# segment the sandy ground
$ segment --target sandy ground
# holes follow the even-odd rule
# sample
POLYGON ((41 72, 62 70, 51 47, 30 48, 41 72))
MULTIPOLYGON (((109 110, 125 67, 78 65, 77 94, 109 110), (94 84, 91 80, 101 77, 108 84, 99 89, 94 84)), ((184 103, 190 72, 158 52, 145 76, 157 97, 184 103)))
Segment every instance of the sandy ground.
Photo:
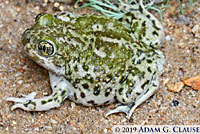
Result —
MULTIPOLYGON (((37 98, 51 93, 48 75, 46 70, 27 57, 23 50, 20 40, 22 34, 24 30, 32 25, 37 14, 45 11, 50 13, 54 12, 52 5, 47 6, 38 2, 30 1, 30 3, 15 1, 10 1, 0 0, 0 133, 17 133, 15 134, 24 133, 28 134, 31 133, 76 133, 112 133, 111 129, 113 125, 119 124, 140 125, 167 125, 182 124, 189 125, 200 124, 200 90, 198 91, 193 90, 189 87, 184 87, 182 91, 178 93, 174 93, 167 90, 167 85, 172 84, 193 76, 200 74, 200 25, 200 7, 198 7, 184 15, 185 16, 175 14, 176 7, 173 7, 167 10, 164 14, 164 22, 166 37, 166 41, 161 49, 166 57, 166 61, 164 73, 161 78, 162 79, 160 89, 157 94, 156 94, 136 109, 130 120, 126 119, 124 114, 121 113, 112 115, 106 118, 105 119, 104 114, 115 105, 113 105, 98 107, 86 107, 75 104, 67 99, 61 107, 44 112, 27 112, 20 109, 12 111, 10 109, 13 103, 4 101, 5 96, 6 97, 14 96, 19 97, 21 93, 28 94, 34 91, 37 91, 37 98)), ((71 9, 69 5, 63 5, 67 9, 71 9)))

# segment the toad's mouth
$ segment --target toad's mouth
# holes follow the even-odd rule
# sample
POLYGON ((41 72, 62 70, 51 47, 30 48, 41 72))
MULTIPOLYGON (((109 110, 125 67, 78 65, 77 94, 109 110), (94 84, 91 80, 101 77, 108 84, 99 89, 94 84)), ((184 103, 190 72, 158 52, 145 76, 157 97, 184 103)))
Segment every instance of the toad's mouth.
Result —
POLYGON ((65 74, 65 68, 64 64, 63 66, 58 66, 53 63, 53 59, 49 59, 45 57, 40 56, 36 51, 29 49, 31 50, 26 51, 25 49, 25 53, 33 60, 41 66, 48 70, 49 71, 54 72, 55 74, 64 76, 65 74))

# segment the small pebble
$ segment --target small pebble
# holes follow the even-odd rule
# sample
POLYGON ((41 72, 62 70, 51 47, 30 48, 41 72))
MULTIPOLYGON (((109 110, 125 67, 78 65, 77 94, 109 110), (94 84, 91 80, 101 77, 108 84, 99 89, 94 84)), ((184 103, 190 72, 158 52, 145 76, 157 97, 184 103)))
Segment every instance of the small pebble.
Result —
POLYGON ((173 106, 178 106, 179 102, 176 100, 171 101, 173 102, 173 106))
POLYGON ((17 83, 21 85, 23 82, 23 80, 19 80, 17 83))
POLYGON ((43 92, 43 95, 46 96, 48 95, 48 92, 43 92))
POLYGON ((84 128, 85 126, 84 125, 80 125, 80 128, 84 128))
POLYGON ((71 108, 73 109, 76 105, 74 102, 71 102, 71 108))
POLYGON ((185 85, 190 86, 195 90, 200 90, 200 74, 196 76, 191 78, 185 79, 184 82, 185 85))
POLYGON ((132 117, 130 120, 129 118, 129 122, 132 123, 134 121, 132 117))
POLYGON ((164 79, 162 83, 164 87, 167 83, 168 83, 170 79, 169 78, 165 78, 167 79, 164 79))
POLYGON ((40 7, 38 6, 34 7, 34 11, 35 9, 38 13, 40 11, 40 7))
POLYGON ((171 39, 171 38, 168 34, 166 37, 167 42, 168 41, 172 40, 171 39))
POLYGON ((184 85, 183 82, 178 82, 174 84, 168 84, 167 86, 169 91, 176 92, 174 93, 179 92, 182 90, 182 89, 184 85))
POLYGON ((104 129, 104 133, 107 133, 109 131, 106 129, 104 129))
POLYGON ((75 122, 73 121, 69 121, 69 125, 75 125, 75 122))
POLYGON ((179 47, 181 48, 183 45, 183 43, 179 43, 178 46, 179 47))
POLYGON ((183 68, 179 68, 178 72, 179 76, 183 76, 184 74, 184 69, 183 68))
POLYGON ((51 118, 51 122, 54 124, 58 123, 57 122, 56 120, 52 119, 51 118))
POLYGON ((12 122, 14 125, 18 123, 15 121, 12 122))
POLYGON ((199 30, 200 32, 200 26, 198 24, 196 25, 192 28, 192 33, 194 33, 194 34, 198 32, 199 30))
POLYGON ((63 6, 59 6, 59 10, 64 11, 64 7, 63 6))
POLYGON ((3 81, 0 81, 0 85, 4 84, 3 83, 3 81))
POLYGON ((5 4, 9 4, 9 1, 7 0, 5 2, 5 4))
POLYGON ((57 2, 55 2, 54 5, 54 7, 58 8, 60 4, 57 2))

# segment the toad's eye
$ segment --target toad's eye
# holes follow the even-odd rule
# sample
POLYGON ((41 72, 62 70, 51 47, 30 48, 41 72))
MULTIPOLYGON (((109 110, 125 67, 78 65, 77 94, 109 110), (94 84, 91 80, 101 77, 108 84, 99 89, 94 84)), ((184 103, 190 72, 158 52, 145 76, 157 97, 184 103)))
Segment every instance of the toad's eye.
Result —
POLYGON ((38 44, 38 50, 40 55, 43 56, 47 57, 52 56, 55 52, 55 47, 52 43, 45 40, 41 40, 38 44))

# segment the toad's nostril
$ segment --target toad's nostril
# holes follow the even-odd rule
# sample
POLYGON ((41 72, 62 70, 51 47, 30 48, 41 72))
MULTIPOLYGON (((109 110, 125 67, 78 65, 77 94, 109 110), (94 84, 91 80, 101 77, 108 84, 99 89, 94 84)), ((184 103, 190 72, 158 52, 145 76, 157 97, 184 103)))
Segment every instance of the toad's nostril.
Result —
POLYGON ((29 33, 30 29, 29 28, 25 30, 23 34, 23 35, 29 33))

